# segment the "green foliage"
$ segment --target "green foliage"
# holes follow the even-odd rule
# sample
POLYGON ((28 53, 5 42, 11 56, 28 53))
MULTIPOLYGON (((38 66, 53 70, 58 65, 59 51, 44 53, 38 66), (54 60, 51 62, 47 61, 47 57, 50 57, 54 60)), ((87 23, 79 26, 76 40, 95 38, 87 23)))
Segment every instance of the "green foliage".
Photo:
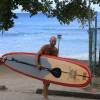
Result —
POLYGON ((92 0, 90 1, 94 3, 92 4, 99 4, 100 6, 100 0, 92 0))
POLYGON ((80 0, 70 0, 72 1, 68 3, 68 1, 64 2, 62 2, 58 3, 55 10, 53 10, 53 14, 52 15, 56 17, 58 18, 56 19, 58 19, 60 23, 66 24, 67 23, 68 24, 75 19, 77 19, 83 23, 84 22, 88 21, 89 17, 90 18, 89 14, 91 11, 91 19, 92 19, 95 13, 94 12, 91 8, 90 10, 86 3, 86 1, 80 0))
POLYGON ((1 28, 2 29, 8 30, 8 29, 12 27, 14 23, 13 20, 14 18, 18 18, 16 16, 11 10, 13 10, 15 6, 14 6, 12 1, 10 0, 1 0, 0 3, 0 23, 2 23, 1 28))
MULTIPOLYGON (((38 13, 38 12, 42 12, 43 13, 49 17, 57 17, 57 18, 59 22, 64 24, 68 24, 75 19, 77 19, 83 23, 84 22, 88 21, 89 18, 93 18, 94 14, 94 11, 93 10, 89 8, 87 1, 88 0, 62 0, 64 1, 56 0, 0 0, 0 23, 3 23, 1 24, 0 25, 0 30, 7 30, 12 27, 14 26, 14 19, 17 18, 16 14, 12 11, 16 9, 17 9, 20 4, 22 6, 22 10, 23 10, 30 13, 31 15, 32 16, 38 13), (55 4, 55 7, 51 6, 54 4, 55 4), (90 17, 90 13, 91 11, 91 15, 90 17)), ((91 3, 98 4, 100 4, 100 0, 91 0, 91 3)))

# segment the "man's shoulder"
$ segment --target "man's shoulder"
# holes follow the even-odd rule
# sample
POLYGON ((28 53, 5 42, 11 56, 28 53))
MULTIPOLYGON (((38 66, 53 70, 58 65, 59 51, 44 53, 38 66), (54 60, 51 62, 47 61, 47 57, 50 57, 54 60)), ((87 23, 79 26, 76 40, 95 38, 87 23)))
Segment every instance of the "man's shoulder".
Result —
POLYGON ((45 44, 45 45, 42 46, 44 47, 49 47, 50 45, 49 44, 45 44))
POLYGON ((42 49, 50 47, 49 46, 49 44, 46 44, 42 46, 42 49))

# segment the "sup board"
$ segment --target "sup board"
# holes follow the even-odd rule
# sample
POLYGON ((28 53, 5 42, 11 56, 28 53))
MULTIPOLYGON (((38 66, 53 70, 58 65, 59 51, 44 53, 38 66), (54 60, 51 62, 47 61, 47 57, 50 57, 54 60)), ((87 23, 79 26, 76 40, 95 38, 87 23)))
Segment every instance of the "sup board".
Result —
POLYGON ((48 81, 48 82, 64 86, 75 87, 84 87, 88 85, 91 81, 91 73, 87 65, 81 63, 72 59, 64 58, 60 57, 56 57, 44 55, 40 57, 41 67, 41 69, 39 69, 36 65, 36 54, 34 53, 17 52, 16 52, 11 52, 13 53, 8 53, 2 56, 2 62, 9 68, 15 71, 30 77, 35 78, 42 81, 48 81))

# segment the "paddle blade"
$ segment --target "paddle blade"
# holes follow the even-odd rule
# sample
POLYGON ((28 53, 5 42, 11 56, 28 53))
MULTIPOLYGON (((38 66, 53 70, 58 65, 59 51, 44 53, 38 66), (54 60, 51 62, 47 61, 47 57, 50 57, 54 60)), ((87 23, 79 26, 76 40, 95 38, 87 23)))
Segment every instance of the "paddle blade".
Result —
POLYGON ((61 69, 59 68, 55 68, 49 71, 57 78, 60 78, 61 74, 61 69))

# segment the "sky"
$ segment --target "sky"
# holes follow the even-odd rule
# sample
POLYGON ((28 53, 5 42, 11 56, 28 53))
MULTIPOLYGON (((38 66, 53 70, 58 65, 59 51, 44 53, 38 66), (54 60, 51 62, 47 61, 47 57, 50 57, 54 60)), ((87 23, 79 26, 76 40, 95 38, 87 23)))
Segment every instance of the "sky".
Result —
MULTIPOLYGON (((98 12, 100 12, 100 6, 98 5, 92 5, 93 9, 98 12)), ((21 12, 22 7, 20 5, 19 8, 13 11, 16 13, 21 13, 22 11, 21 12)), ((23 12, 25 12, 24 10, 23 12)))
POLYGON ((95 11, 100 12, 100 6, 99 5, 95 5, 93 6, 92 4, 92 8, 93 7, 95 11))

